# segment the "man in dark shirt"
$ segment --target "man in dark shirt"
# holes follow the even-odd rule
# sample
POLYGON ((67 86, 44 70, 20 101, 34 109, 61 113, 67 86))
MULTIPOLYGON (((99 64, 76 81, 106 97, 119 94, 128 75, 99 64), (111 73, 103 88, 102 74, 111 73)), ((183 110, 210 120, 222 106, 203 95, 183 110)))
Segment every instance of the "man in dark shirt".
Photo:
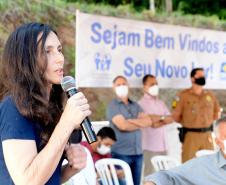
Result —
POLYGON ((112 147, 112 157, 117 158, 123 160, 128 163, 131 169, 134 183, 134 185, 140 185, 140 181, 142 166, 143 157, 141 143, 141 133, 140 128, 148 127, 152 125, 152 121, 150 117, 144 113, 140 106, 135 102, 128 98, 128 83, 126 78, 122 76, 117 76, 113 81, 113 89, 116 94, 117 98, 113 99, 111 103, 107 106, 107 118, 110 122, 110 126, 115 130, 117 141, 112 147))

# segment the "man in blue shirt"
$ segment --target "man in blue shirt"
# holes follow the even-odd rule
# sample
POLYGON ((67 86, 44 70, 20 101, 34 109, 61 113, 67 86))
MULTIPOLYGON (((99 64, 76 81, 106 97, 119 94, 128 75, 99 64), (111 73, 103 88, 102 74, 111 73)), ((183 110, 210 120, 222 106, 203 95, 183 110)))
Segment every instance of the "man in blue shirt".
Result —
POLYGON ((226 117, 223 117, 216 122, 215 127, 216 143, 220 149, 217 153, 193 159, 187 162, 180 166, 170 170, 157 172, 150 176, 146 177, 146 181, 145 185, 226 185, 226 117))
POLYGON ((151 126, 152 122, 151 118, 143 113, 143 111, 137 103, 128 98, 128 83, 126 78, 122 76, 117 76, 113 81, 113 88, 115 92, 117 97, 108 105, 107 110, 107 118, 110 122, 111 127, 113 128, 116 134, 117 141, 112 147, 112 157, 117 158, 123 160, 129 164, 131 169, 134 183, 134 185, 140 185, 140 180, 142 168, 142 163, 143 157, 141 145, 141 133, 140 128, 145 127, 151 126))

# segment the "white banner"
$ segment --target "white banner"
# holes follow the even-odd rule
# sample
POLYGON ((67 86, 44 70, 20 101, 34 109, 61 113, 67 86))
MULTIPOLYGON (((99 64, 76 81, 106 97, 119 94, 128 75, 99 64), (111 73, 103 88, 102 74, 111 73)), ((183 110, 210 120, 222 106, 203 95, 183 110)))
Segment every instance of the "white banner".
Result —
POLYGON ((101 16, 91 15, 77 12, 76 29, 76 79, 78 87, 111 87, 113 78, 119 75, 124 75, 129 81, 131 87, 141 87, 142 83, 142 79, 145 74, 152 74, 157 77, 160 87, 165 88, 185 88, 190 86, 190 72, 193 67, 204 67, 207 81, 206 88, 215 89, 226 89, 226 33, 224 32, 169 25, 150 22, 137 21, 101 16))

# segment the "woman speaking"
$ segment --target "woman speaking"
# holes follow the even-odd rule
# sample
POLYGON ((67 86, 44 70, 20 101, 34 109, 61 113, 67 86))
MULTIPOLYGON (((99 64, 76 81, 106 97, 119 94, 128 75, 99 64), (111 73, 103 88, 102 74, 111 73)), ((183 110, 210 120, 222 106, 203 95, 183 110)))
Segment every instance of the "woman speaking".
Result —
POLYGON ((64 93, 59 84, 63 77, 63 73, 64 57, 62 53, 62 46, 55 31, 49 26, 45 24, 35 23, 30 23, 18 27, 9 37, 5 46, 0 68, 0 82, 3 87, 0 92, 2 99, 0 105, 0 179, 1 185, 10 185, 14 184, 19 185, 58 185, 66 181, 72 176, 86 166, 86 154, 83 148, 77 145, 72 145, 68 146, 67 142, 73 130, 79 127, 84 118, 91 114, 87 100, 82 93, 77 93, 66 101, 64 99, 64 93), (64 158, 68 158, 69 164, 62 167, 62 162, 64 158), (67 103, 63 107, 63 102, 67 103))

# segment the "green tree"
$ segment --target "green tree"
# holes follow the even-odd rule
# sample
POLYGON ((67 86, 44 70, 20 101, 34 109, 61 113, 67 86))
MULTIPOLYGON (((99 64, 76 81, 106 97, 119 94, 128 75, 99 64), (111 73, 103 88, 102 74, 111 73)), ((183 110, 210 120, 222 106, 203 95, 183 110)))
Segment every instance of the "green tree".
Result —
POLYGON ((210 15, 217 14, 220 18, 222 13, 222 19, 225 15, 226 7, 226 1, 224 0, 188 0, 190 1, 184 0, 173 0, 174 7, 174 10, 179 10, 185 13, 186 14, 197 14, 210 15))

